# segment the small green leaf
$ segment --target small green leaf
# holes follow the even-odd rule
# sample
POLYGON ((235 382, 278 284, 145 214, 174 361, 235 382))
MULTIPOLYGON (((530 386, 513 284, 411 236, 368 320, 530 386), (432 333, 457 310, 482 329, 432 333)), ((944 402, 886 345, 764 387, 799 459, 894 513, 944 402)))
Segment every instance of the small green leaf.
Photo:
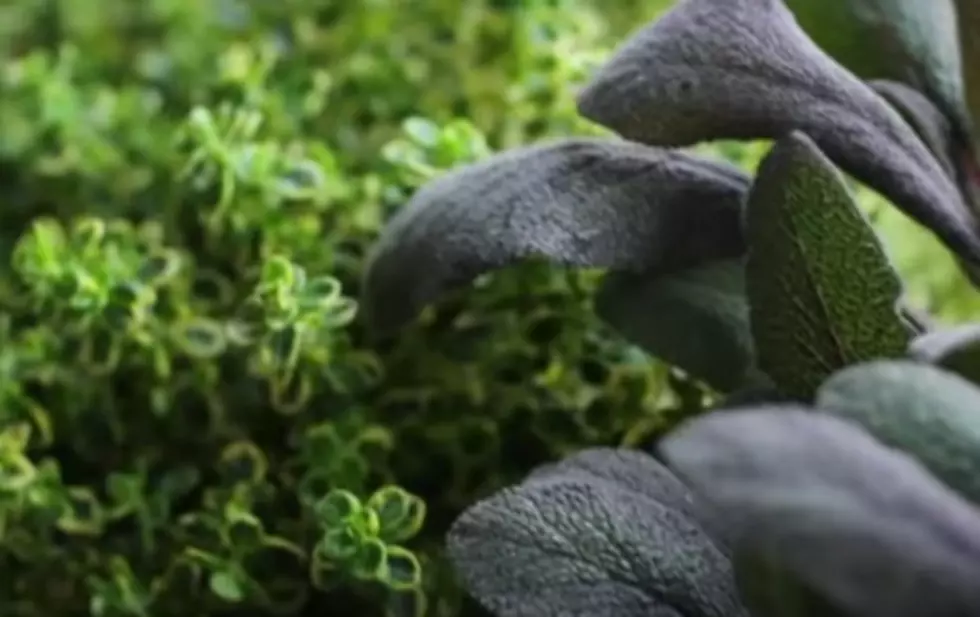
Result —
POLYGON ((209 587, 214 594, 226 602, 237 603, 244 599, 245 592, 243 583, 235 573, 227 570, 216 572, 210 576, 209 583, 209 587))
POLYGON ((761 368, 787 394, 804 399, 811 397, 820 383, 840 368, 863 361, 904 355, 910 336, 898 313, 903 287, 872 227, 855 204, 840 173, 807 136, 796 131, 776 144, 762 163, 749 197, 746 216, 749 253, 746 269, 752 331, 761 368))
POLYGON ((334 529, 327 530, 318 544, 318 549, 325 558, 331 561, 345 563, 357 555, 362 543, 362 536, 349 526, 344 526, 334 529))
POLYGON ((316 504, 315 511, 321 525, 327 528, 344 525, 363 508, 359 499, 351 492, 339 488, 331 491, 316 504))
POLYGON ((222 451, 219 463, 219 471, 226 480, 234 482, 259 483, 268 471, 268 463, 261 449, 252 442, 241 441, 230 444, 222 451))
POLYGON ((642 275, 623 273, 611 273, 606 277, 596 299, 596 309, 599 315, 627 338, 657 357, 706 382, 718 391, 729 392, 742 385, 755 360, 749 318, 749 309, 745 291, 745 269, 741 260, 720 261, 670 274, 654 273, 642 275))
POLYGON ((352 576, 362 580, 383 580, 386 573, 387 561, 387 547, 382 541, 376 538, 363 538, 352 558, 348 563, 352 576))
POLYGON ((909 347, 909 355, 917 360, 938 365, 971 381, 980 384, 980 324, 964 324, 955 327, 941 329, 924 334, 913 340, 909 347))
POLYGON ((376 513, 379 521, 380 528, 379 537, 390 544, 404 541, 414 536, 422 526, 426 512, 425 502, 421 499, 396 486, 385 486, 376 491, 368 500, 366 505, 376 513))
POLYGON ((816 404, 828 412, 859 424, 880 441, 915 457, 937 477, 972 501, 980 504, 980 388, 959 376, 926 364, 903 361, 880 361, 854 366, 834 375, 819 389, 816 404))
POLYGON ((225 351, 227 341, 223 327, 215 321, 202 318, 197 318, 176 326, 173 332, 175 342, 187 355, 200 359, 206 359, 216 357, 225 351))
POLYGON ((385 562, 383 569, 383 583, 393 590, 404 591, 417 588, 421 585, 422 575, 422 567, 417 558, 412 552, 400 546, 394 545, 388 545, 386 549, 385 562))

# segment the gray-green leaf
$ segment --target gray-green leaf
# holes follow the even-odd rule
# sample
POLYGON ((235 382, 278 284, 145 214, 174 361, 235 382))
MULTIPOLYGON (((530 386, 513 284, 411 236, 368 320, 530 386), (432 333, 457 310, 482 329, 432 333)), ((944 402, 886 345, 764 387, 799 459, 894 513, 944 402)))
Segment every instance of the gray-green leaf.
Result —
POLYGON ((807 400, 829 375, 850 364, 882 357, 903 356, 910 337, 897 309, 904 289, 872 227, 853 201, 841 175, 808 137, 795 132, 776 144, 762 162, 748 201, 746 234, 748 240, 747 283, 752 329, 760 367, 785 393, 807 400))
POLYGON ((918 91, 902 83, 888 80, 873 80, 868 83, 878 94, 896 109, 930 149, 950 177, 956 178, 958 171, 953 159, 954 149, 954 134, 949 118, 924 95, 918 91))
POLYGON ((980 384, 980 324, 972 323, 934 330, 915 338, 909 346, 909 356, 917 360, 934 364, 956 373, 975 383, 980 384))
POLYGON ((369 259, 364 278, 362 311, 374 331, 384 334, 399 328, 448 289, 464 285, 480 275, 530 257, 544 257, 563 265, 641 271, 653 268, 670 269, 738 255, 745 251, 740 221, 742 204, 750 180, 734 166, 679 152, 650 148, 622 141, 579 138, 516 149, 449 173, 424 186, 389 222, 369 259))
POLYGON ((980 239, 974 219, 953 180, 898 113, 862 81, 834 61, 808 38, 781 0, 680 0, 671 11, 627 41, 578 97, 580 113, 630 139, 659 146, 683 146, 714 139, 777 139, 795 129, 809 134, 825 153, 846 171, 888 197, 913 218, 933 231, 954 251, 972 265, 980 265, 980 239))
POLYGON ((962 74, 962 60, 957 36, 958 28, 956 10, 953 0, 785 0, 800 25, 816 44, 846 68, 864 80, 885 79, 903 83, 926 95, 938 105, 948 117, 965 127, 965 95, 962 74))
POLYGON ((733 259, 668 274, 653 272, 643 274, 613 273, 607 275, 596 297, 596 312, 624 336, 657 357, 704 381, 719 391, 729 392, 743 385, 755 362, 745 285, 745 267, 742 259, 733 259))
POLYGON ((711 414, 690 422, 667 437, 659 447, 669 466, 703 499, 726 516, 737 555, 744 551, 766 558, 850 617, 966 617, 980 614, 980 512, 928 473, 918 462, 897 450, 882 445, 855 424, 805 408, 785 406, 711 414))
POLYGON ((640 474, 656 461, 592 451, 532 474, 523 484, 504 490, 470 508, 454 523, 448 538, 448 552, 468 591, 497 617, 748 617, 739 603, 729 560, 689 514, 685 491, 669 473, 651 475, 640 489, 640 474))
POLYGON ((837 373, 819 389, 816 405, 827 412, 859 424, 882 442, 912 455, 924 464, 937 477, 969 499, 980 504, 980 388, 958 376, 929 365, 905 361, 881 361, 854 366, 837 373))

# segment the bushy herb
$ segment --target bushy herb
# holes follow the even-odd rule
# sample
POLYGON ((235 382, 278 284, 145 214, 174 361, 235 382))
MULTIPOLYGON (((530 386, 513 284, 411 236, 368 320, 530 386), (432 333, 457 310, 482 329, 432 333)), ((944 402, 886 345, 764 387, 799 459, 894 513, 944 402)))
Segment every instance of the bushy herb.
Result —
POLYGON ((781 0, 683 0, 623 44, 578 95, 579 112, 620 135, 585 142, 574 139, 515 149, 445 174, 422 188, 388 225, 367 266, 362 292, 372 326, 384 333, 403 327, 446 291, 525 258, 607 271, 595 302, 601 316, 628 337, 707 386, 710 396, 687 407, 690 418, 658 440, 652 454, 624 448, 590 448, 534 470, 526 479, 477 502, 455 521, 448 537, 449 553, 466 587, 483 607, 502 617, 596 615, 732 616, 963 617, 980 613, 980 533, 977 341, 975 325, 946 330, 910 302, 904 282, 841 171, 873 188, 942 241, 975 281, 980 263, 980 223, 974 209, 975 161, 952 4, 831 3, 819 24, 817 7, 798 1, 803 27, 781 0), (753 176, 722 168, 679 148, 722 139, 771 139, 753 176), (844 19, 859 33, 872 28, 904 54, 853 58, 850 45, 819 44, 834 19, 844 19))

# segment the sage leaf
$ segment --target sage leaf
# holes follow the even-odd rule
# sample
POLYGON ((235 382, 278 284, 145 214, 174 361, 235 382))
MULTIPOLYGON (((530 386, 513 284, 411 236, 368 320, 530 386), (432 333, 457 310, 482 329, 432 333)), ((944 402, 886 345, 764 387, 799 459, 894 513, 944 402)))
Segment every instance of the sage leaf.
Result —
POLYGON ((578 106, 583 116, 614 130, 628 139, 659 146, 684 146, 715 139, 779 139, 794 129, 807 133, 837 165, 888 198, 920 224, 931 230, 972 269, 980 269, 980 240, 975 219, 964 202, 956 184, 900 115, 867 85, 828 56, 805 34, 781 0, 679 0, 670 11, 626 41, 579 95, 578 106))
POLYGON ((895 108, 915 131, 941 164, 950 177, 956 178, 958 171, 954 163, 954 144, 953 128, 948 117, 925 96, 918 91, 902 83, 888 80, 873 80, 868 83, 880 96, 895 108))
POLYGON ((915 338, 909 346, 909 356, 914 359, 938 365, 948 370, 956 373, 975 383, 980 384, 980 324, 973 323, 933 330, 915 338))
POLYGON ((669 467, 707 503, 726 515, 736 554, 751 553, 777 566, 849 617, 963 617, 980 614, 980 587, 976 583, 980 565, 980 512, 928 473, 915 459, 880 443, 855 424, 802 407, 781 406, 711 414, 687 423, 660 442, 660 451, 669 467))
POLYGON ((840 173, 807 136, 797 132, 776 143, 761 164, 748 200, 746 234, 749 246, 746 270, 746 286, 750 307, 750 320, 760 368, 786 393, 802 400, 809 399, 823 380, 847 365, 877 358, 904 356, 910 335, 897 311, 904 289, 872 227, 853 201, 840 173))
POLYGON ((667 274, 656 272, 642 274, 614 273, 607 275, 596 297, 596 312, 625 337, 660 359, 683 370, 721 392, 730 392, 744 384, 748 373, 755 365, 754 349, 749 321, 749 309, 745 287, 745 266, 741 259, 714 262, 694 268, 667 274))
MULTIPOLYGON (((663 494, 656 491, 665 476, 653 474, 641 491, 628 488, 650 464, 633 459, 639 468, 624 475, 621 471, 595 471, 595 458, 584 466, 575 463, 550 467, 519 485, 505 489, 469 508, 450 528, 447 551, 466 588, 485 608, 500 617, 749 617, 740 605, 729 560, 697 522, 675 505, 677 496, 676 480, 669 476, 663 494)), ((598 457, 620 468, 626 459, 604 455, 598 457)))
POLYGON ((651 148, 625 141, 577 138, 515 149, 451 172, 423 187, 388 223, 368 260, 363 282, 362 313, 375 333, 388 334, 415 318, 419 311, 447 290, 467 284, 480 275, 530 257, 546 258, 557 264, 639 271, 655 268, 672 269, 744 253, 741 219, 742 204, 750 179, 734 166, 680 152, 651 148))
POLYGON ((963 80, 963 66, 958 37, 958 24, 955 3, 950 0, 790 0, 785 0, 800 26, 820 48, 863 80, 883 79, 901 83, 925 95, 937 105, 948 118, 965 128, 965 90, 963 80))
POLYGON ((880 441, 914 456, 936 476, 968 499, 980 504, 980 388, 959 376, 929 365, 906 361, 880 361, 853 366, 834 375, 819 389, 816 405, 827 412, 859 424, 880 441))

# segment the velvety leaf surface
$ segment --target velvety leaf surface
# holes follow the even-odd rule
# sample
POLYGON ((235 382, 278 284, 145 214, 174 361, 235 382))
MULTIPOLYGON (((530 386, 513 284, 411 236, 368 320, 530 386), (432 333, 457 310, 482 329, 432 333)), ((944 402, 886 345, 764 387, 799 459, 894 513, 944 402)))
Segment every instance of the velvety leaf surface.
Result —
POLYGON ((746 233, 749 245, 746 286, 751 308, 751 324, 760 366, 787 394, 807 399, 827 376, 849 364, 881 357, 903 356, 910 336, 897 311, 903 288, 873 229, 853 201, 841 175, 808 137, 796 132, 777 143, 762 162, 748 201, 746 233))
POLYGON ((905 121, 872 89, 821 51, 805 34, 781 0, 680 0, 671 11, 626 42, 579 96, 580 113, 630 139, 660 146, 683 146, 714 139, 780 138, 792 130, 801 130, 811 136, 825 153, 846 171, 891 199, 896 205, 933 231, 970 264, 980 264, 980 244, 974 220, 952 179, 905 121))
POLYGON ((980 504, 980 388, 959 376, 928 365, 905 361, 883 361, 852 366, 832 376, 819 390, 816 405, 828 412, 859 424, 882 442, 904 451, 917 458, 937 477, 969 499, 980 504))
POLYGON ((736 552, 751 551, 776 563, 851 617, 964 617, 980 614, 980 512, 930 475, 916 460, 881 444, 855 424, 805 408, 788 406, 710 414, 681 427, 661 443, 660 449, 668 464, 698 495, 726 514, 736 552))
POLYGON ((754 364, 754 352, 749 321, 749 310, 745 290, 745 267, 741 259, 710 263, 704 266, 667 274, 653 272, 645 274, 613 273, 607 275, 596 297, 596 312, 627 338, 657 357, 704 381, 717 390, 727 392, 739 387, 754 364))
POLYGON ((742 254, 745 245, 740 226, 741 206, 750 179, 735 167, 680 152, 649 148, 628 142, 585 138, 558 141, 506 152, 479 163, 457 169, 424 186, 389 222, 366 265, 363 293, 363 311, 371 327, 381 333, 390 332, 414 318, 422 308, 446 290, 466 284, 479 275, 529 257, 545 257, 559 264, 641 271, 653 268, 669 269, 742 254))
POLYGON ((672 509, 701 524, 721 548, 725 540, 722 522, 695 500, 691 491, 667 468, 653 457, 641 451, 625 448, 614 448, 598 447, 586 449, 556 463, 544 465, 532 471, 525 480, 525 484, 541 481, 566 480, 579 477, 585 481, 613 484, 629 492, 644 496, 672 509))
POLYGON ((924 334, 914 339, 909 346, 909 355, 914 359, 939 365, 948 370, 956 373, 975 383, 980 384, 980 324, 963 324, 957 326, 938 329, 924 334))
POLYGON ((642 490, 631 490, 643 469, 654 469, 655 460, 640 462, 631 455, 595 451, 538 471, 521 485, 506 489, 468 509, 453 525, 448 538, 448 552, 469 591, 490 611, 501 617, 747 617, 738 600, 730 564, 725 555, 685 511, 691 505, 684 497, 678 508, 676 499, 685 492, 669 472, 654 471, 642 490))
POLYGON ((918 91, 902 83, 888 80, 873 80, 868 83, 879 95, 895 108, 929 148, 951 178, 956 178, 958 172, 953 159, 954 147, 953 129, 947 116, 924 95, 918 91))
POLYGON ((799 0, 784 0, 804 30, 817 45, 850 71, 865 80, 884 79, 900 82, 926 95, 940 106, 947 115, 958 120, 965 119, 965 94, 962 75, 962 60, 957 37, 958 29, 956 10, 953 0, 799 0))

